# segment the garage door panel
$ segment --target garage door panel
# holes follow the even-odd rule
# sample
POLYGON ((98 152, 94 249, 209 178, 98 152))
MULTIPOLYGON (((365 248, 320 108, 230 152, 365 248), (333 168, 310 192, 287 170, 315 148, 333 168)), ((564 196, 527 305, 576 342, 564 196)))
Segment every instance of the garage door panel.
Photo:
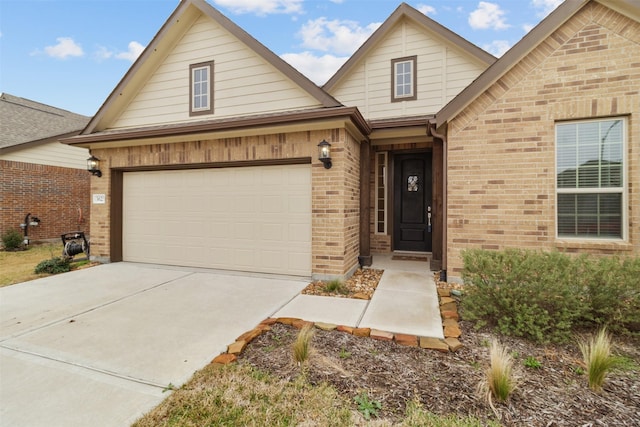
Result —
POLYGON ((275 166, 172 171, 130 172, 124 174, 123 191, 123 259, 131 261, 309 276, 311 271, 311 165, 275 166))

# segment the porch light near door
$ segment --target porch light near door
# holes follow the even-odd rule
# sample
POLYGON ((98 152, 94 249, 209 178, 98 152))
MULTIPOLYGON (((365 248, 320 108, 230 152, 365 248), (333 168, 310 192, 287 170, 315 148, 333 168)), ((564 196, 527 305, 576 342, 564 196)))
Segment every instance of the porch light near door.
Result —
POLYGON ((331 144, 325 140, 323 140, 318 144, 319 154, 319 160, 324 164, 324 168, 329 169, 332 167, 331 156, 330 150, 331 144))
POLYGON ((87 159, 87 169, 91 174, 95 176, 100 177, 102 176, 102 172, 99 168, 100 164, 100 160, 94 156, 92 155, 91 157, 87 159))

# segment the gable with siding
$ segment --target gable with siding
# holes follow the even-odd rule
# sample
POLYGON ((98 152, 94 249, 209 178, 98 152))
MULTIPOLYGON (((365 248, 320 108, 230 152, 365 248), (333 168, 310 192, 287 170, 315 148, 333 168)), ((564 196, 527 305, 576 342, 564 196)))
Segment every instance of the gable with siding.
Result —
POLYGON ((185 0, 179 6, 112 93, 83 133, 108 130, 142 128, 151 126, 196 123, 202 121, 235 118, 339 106, 338 102, 220 13, 203 0, 185 0), (190 65, 213 61, 213 114, 189 116, 190 92, 190 65))
POLYGON ((430 27, 439 25, 404 3, 365 45, 354 56, 351 64, 347 64, 324 86, 326 90, 346 105, 357 106, 365 117, 370 120, 435 114, 486 69, 496 59, 474 46, 460 46, 464 43, 470 45, 451 32, 451 38, 446 38, 448 30, 439 27, 437 32, 430 27), (392 74, 391 60, 411 56, 417 56, 417 100, 391 103, 392 74))

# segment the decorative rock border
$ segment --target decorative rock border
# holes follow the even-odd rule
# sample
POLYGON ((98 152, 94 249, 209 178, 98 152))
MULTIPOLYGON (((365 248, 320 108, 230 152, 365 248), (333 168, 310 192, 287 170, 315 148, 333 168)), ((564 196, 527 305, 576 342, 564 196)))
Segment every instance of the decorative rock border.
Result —
POLYGON ((311 322, 295 318, 270 318, 266 319, 253 329, 243 334, 227 347, 227 351, 214 358, 211 363, 223 365, 235 362, 238 357, 250 342, 265 332, 270 330, 272 325, 276 323, 293 326, 297 329, 301 329, 306 325, 311 325, 326 331, 335 330, 361 337, 368 337, 384 341, 392 341, 402 345, 445 352, 455 352, 463 346, 459 340, 461 332, 458 322, 459 317, 457 303, 448 289, 437 289, 445 339, 427 337, 405 334, 396 334, 389 332, 366 328, 359 328, 320 322, 311 322))

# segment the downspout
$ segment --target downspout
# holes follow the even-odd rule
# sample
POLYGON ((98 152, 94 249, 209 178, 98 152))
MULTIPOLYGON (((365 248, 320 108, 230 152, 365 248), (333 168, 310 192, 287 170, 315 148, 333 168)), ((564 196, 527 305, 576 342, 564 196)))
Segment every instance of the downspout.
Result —
POLYGON ((446 130, 443 134, 439 134, 436 129, 436 124, 429 120, 428 122, 430 134, 434 137, 442 140, 443 146, 443 174, 442 181, 443 191, 442 236, 442 263, 440 280, 445 281, 447 280, 447 177, 448 165, 447 142, 446 130))

